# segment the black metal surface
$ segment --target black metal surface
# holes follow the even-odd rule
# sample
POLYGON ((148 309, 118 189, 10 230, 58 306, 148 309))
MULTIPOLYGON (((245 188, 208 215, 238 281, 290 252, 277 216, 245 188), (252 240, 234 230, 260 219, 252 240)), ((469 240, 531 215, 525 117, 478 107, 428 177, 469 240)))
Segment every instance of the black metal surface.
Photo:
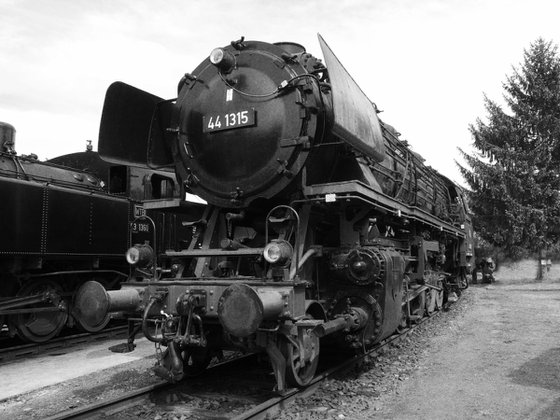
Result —
POLYGON ((2 239, 0 239, 0 254, 9 253, 14 253, 37 254, 41 252, 42 246, 42 219, 43 189, 40 185, 24 181, 7 178, 0 178, 0 189, 3 195, 0 205, 2 217, 0 217, 0 230, 2 233, 2 239))
POLYGON ((1 213, 5 216, 0 219, 0 228, 3 233, 0 243, 0 253, 32 255, 112 255, 119 258, 127 247, 128 235, 127 230, 129 202, 126 198, 113 197, 94 189, 90 191, 41 183, 9 178, 0 178, 0 187, 4 197, 0 205, 1 213))
POLYGON ((148 145, 153 114, 156 106, 163 99, 121 82, 115 82, 107 90, 101 121, 98 148, 99 153, 102 158, 115 164, 132 165, 146 165, 148 145))
POLYGON ((385 153, 384 140, 375 105, 370 101, 346 70, 320 35, 319 40, 327 68, 329 69, 329 76, 332 92, 334 121, 333 130, 334 134, 361 152, 373 158, 378 162, 384 161, 385 153))
POLYGON ((54 164, 64 166, 68 168, 78 168, 93 175, 101 180, 107 185, 110 183, 108 177, 111 164, 102 159, 97 152, 89 151, 72 153, 55 157, 49 160, 48 162, 54 164))
POLYGON ((254 41, 244 43, 244 48, 238 51, 231 46, 224 48, 235 54, 237 66, 225 76, 206 59, 193 71, 196 80, 191 81, 182 88, 177 101, 179 111, 177 124, 180 129, 177 146, 181 159, 177 167, 182 179, 188 182, 192 190, 210 202, 224 206, 241 207, 257 197, 270 198, 288 186, 304 165, 309 149, 297 144, 302 137, 316 135, 308 121, 316 116, 306 115, 305 104, 308 94, 302 89, 291 86, 280 90, 280 85, 305 72, 302 66, 296 62, 287 64, 281 56, 286 52, 278 46, 254 41), (292 140, 291 147, 284 147, 283 141, 292 140), (208 124, 221 126, 219 130, 211 129, 208 124), (237 123, 241 120, 248 124, 237 123))

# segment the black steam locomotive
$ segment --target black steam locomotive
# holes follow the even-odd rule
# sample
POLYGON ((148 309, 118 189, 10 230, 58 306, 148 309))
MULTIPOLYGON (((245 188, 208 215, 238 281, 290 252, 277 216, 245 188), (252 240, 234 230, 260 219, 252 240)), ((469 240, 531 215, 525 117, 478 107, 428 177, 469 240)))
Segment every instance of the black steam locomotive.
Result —
MULTIPOLYGON (((2 235, 0 242, 0 327, 6 324, 10 332, 29 342, 44 342, 58 335, 65 326, 75 327, 88 332, 98 332, 110 321, 110 314, 93 322, 81 317, 74 303, 74 293, 87 280, 96 280, 109 289, 120 288, 120 282, 128 277, 129 269, 123 254, 130 244, 129 221, 135 217, 134 212, 145 211, 145 207, 139 204, 147 198, 177 198, 176 179, 172 173, 156 172, 138 168, 118 166, 112 167, 91 150, 57 157, 48 162, 39 162, 36 156, 18 156, 14 149, 15 130, 10 124, 0 123, 0 189, 2 193, 0 228, 2 235), (107 183, 111 192, 107 192, 107 183)), ((164 216, 155 214, 154 219, 161 223, 164 216)))
POLYGON ((174 166, 185 192, 198 195, 209 203, 199 219, 191 221, 192 237, 183 248, 167 250, 156 258, 148 242, 137 244, 128 251, 129 260, 136 270, 120 291, 105 291, 98 283, 88 282, 78 294, 82 313, 96 320, 115 310, 141 316, 143 333, 165 351, 158 358, 157 374, 172 381, 201 372, 213 357, 228 348, 268 353, 280 391, 290 385, 306 385, 315 375, 321 344, 362 351, 423 316, 441 308, 448 295, 466 287, 472 259, 472 227, 463 193, 457 185, 423 164, 423 159, 409 149, 394 128, 379 120, 377 111, 320 36, 325 65, 294 42, 273 44, 240 39, 223 48, 216 48, 194 71, 180 79, 177 99, 165 100, 117 81, 108 89, 101 124, 99 150, 106 159, 125 164, 145 164, 148 168, 174 166))

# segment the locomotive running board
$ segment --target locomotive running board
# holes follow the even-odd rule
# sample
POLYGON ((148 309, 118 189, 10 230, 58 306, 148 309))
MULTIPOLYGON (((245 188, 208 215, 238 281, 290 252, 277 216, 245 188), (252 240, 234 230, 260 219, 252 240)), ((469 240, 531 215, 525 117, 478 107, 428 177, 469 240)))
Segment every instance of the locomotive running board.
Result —
POLYGON ((465 237, 466 235, 464 230, 450 223, 445 222, 431 214, 417 207, 408 206, 386 195, 372 189, 366 185, 358 181, 345 181, 336 183, 318 184, 304 187, 304 194, 307 199, 326 201, 331 201, 344 200, 354 198, 364 200, 386 212, 394 213, 400 216, 415 219, 458 237, 465 237))

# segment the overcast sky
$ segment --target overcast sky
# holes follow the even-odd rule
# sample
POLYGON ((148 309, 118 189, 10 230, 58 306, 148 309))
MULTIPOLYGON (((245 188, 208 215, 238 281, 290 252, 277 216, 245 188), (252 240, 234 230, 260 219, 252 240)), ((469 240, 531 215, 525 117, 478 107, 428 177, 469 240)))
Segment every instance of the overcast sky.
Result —
POLYGON ((560 2, 556 0, 305 0, 182 0, 151 1, 135 0, 0 0, 0 120, 16 127, 16 151, 21 154, 35 153, 42 159, 84 150, 87 139, 91 139, 96 150, 100 116, 106 88, 114 81, 120 80, 164 98, 174 98, 180 76, 191 71, 214 49, 241 37, 269 42, 290 41, 304 45, 309 53, 322 57, 316 35, 320 33, 365 93, 383 112, 381 118, 394 126, 429 165, 456 181, 463 183, 453 160, 459 158, 458 147, 470 150, 472 139, 467 126, 486 114, 483 105, 483 93, 498 101, 503 94, 502 83, 523 60, 523 51, 540 36, 557 44, 560 40, 560 2))

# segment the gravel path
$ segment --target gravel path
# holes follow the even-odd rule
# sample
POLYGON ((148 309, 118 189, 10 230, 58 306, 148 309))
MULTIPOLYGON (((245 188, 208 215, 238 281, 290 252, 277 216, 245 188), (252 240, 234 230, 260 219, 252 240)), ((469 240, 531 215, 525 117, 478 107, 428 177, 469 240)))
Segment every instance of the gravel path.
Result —
MULTIPOLYGON (((278 417, 282 420, 307 419, 483 419, 560 419, 560 281, 530 282, 507 282, 503 280, 488 286, 471 286, 450 310, 424 324, 400 344, 393 346, 379 356, 366 360, 364 364, 345 376, 331 379, 313 395, 303 398, 289 407, 278 417)), ((115 396, 119 393, 157 381, 148 368, 154 363, 152 357, 101 371, 0 401, 0 418, 21 419, 38 419, 69 408, 115 396)), ((32 380, 23 371, 21 380, 32 380)), ((187 415, 180 418, 197 418, 187 415)))
POLYGON ((398 352, 391 350, 379 367, 374 364, 357 373, 354 378, 343 378, 331 382, 308 401, 300 401, 298 405, 283 414, 283 419, 331 418, 336 419, 427 419, 560 419, 560 281, 548 281, 540 283, 531 282, 512 284, 501 282, 492 285, 471 287, 464 293, 463 298, 449 313, 431 323, 421 335, 408 340, 398 352))

